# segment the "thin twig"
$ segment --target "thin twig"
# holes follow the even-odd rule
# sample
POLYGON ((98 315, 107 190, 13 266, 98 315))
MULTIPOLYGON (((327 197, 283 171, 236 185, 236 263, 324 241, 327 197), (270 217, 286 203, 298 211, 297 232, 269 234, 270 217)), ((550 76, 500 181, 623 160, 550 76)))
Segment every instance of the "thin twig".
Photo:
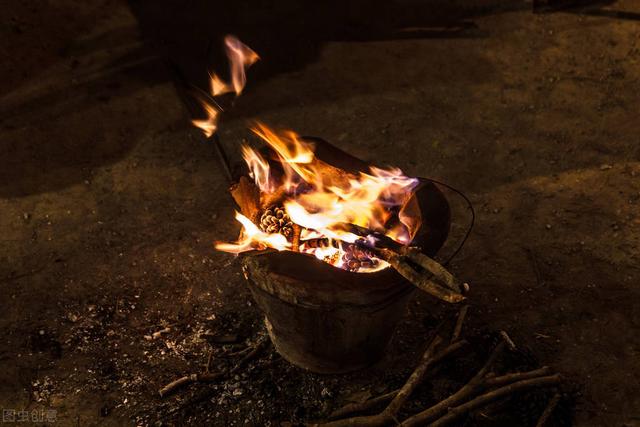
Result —
POLYGON ((482 384, 486 387, 500 387, 510 383, 534 378, 543 376, 550 375, 550 368, 546 366, 541 368, 529 371, 506 374, 498 377, 486 378, 482 384))
POLYGON ((461 293, 444 287, 432 280, 433 275, 433 271, 423 272, 419 272, 404 259, 404 257, 388 249, 374 250, 375 255, 388 262, 397 272, 414 285, 429 294, 440 299, 450 303, 457 303, 463 301, 465 298, 461 293))
POLYGON ((401 425, 414 427, 429 424, 430 426, 437 425, 444 425, 452 421, 474 409, 510 393, 520 390, 520 385, 524 383, 526 388, 531 384, 536 384, 536 380, 549 377, 550 369, 545 367, 525 372, 510 373, 498 377, 489 375, 492 366, 505 347, 513 344, 505 332, 502 340, 493 350, 483 366, 470 381, 454 394, 404 421, 401 425), (487 393, 466 403, 463 403, 484 390, 500 386, 498 394, 487 393), (489 398, 485 396, 494 396, 495 398, 489 398), (518 385, 512 389, 513 384, 518 385))
POLYGON ((243 355, 247 353, 253 349, 253 346, 249 346, 237 351, 225 353, 222 354, 222 357, 235 357, 243 355))
MULTIPOLYGON (((441 427, 445 426, 476 409, 514 393, 533 388, 554 385, 560 383, 563 378, 558 374, 547 376, 539 377, 510 384, 495 390, 486 393, 470 401, 451 410, 444 416, 429 425, 432 427, 441 427)), ((416 425, 424 425, 422 424, 413 424, 416 425)), ((404 422, 402 425, 405 426, 404 422)))
POLYGON ((159 390, 159 394, 161 398, 166 396, 174 391, 179 388, 192 383, 196 381, 197 375, 195 374, 184 376, 169 383, 163 387, 159 390))
POLYGON ((346 405, 333 412, 329 417, 330 420, 340 420, 323 425, 334 426, 366 426, 381 425, 394 421, 397 425, 396 415, 402 405, 410 394, 424 378, 428 367, 436 364, 468 344, 467 340, 458 340, 468 310, 468 306, 464 306, 458 314, 456 325, 453 332, 450 345, 436 354, 432 354, 440 339, 438 334, 445 322, 444 320, 435 328, 434 337, 428 346, 418 366, 402 388, 387 393, 360 403, 354 403, 346 405), (350 415, 367 412, 379 405, 389 402, 388 406, 380 413, 373 416, 363 417, 343 418, 350 415), (404 396, 398 396, 404 389, 404 396))
MULTIPOLYGON (((387 393, 370 399, 360 403, 354 403, 348 404, 336 410, 329 415, 328 420, 337 420, 354 414, 365 413, 384 403, 388 403, 395 398, 400 389, 396 389, 387 393)), ((468 344, 467 340, 459 340, 436 354, 430 363, 431 367, 468 344)))
POLYGON ((207 372, 202 374, 192 374, 185 376, 173 381, 162 388, 159 392, 160 397, 164 397, 172 393, 178 389, 192 383, 199 382, 212 382, 222 377, 225 374, 221 372, 217 372, 211 373, 207 372))
POLYGON ((517 348, 515 344, 511 338, 506 331, 502 330, 501 329, 500 334, 500 335, 503 340, 508 346, 511 351, 515 351, 517 348))
POLYGON ((229 374, 233 374, 237 372, 241 367, 249 361, 253 359, 266 345, 268 341, 266 337, 261 337, 256 343, 253 347, 251 351, 246 355, 230 370, 229 369, 229 374))
POLYGON ((460 309, 455 327, 454 328, 450 342, 454 342, 458 340, 460 336, 462 329, 469 307, 467 304, 460 309))
POLYGON ((413 391, 421 382, 424 378, 428 368, 443 360, 447 357, 468 344, 466 340, 461 340, 454 343, 437 353, 433 355, 434 343, 442 340, 436 335, 433 341, 431 342, 422 358, 420 363, 405 385, 400 389, 392 391, 384 395, 371 399, 360 404, 350 404, 334 412, 330 417, 334 421, 321 425, 327 427, 347 427, 352 426, 365 427, 382 426, 395 423, 398 424, 396 417, 399 409, 413 391), (365 412, 391 399, 391 403, 380 414, 369 416, 361 416, 335 420, 338 418, 357 413, 365 412), (398 397, 400 390, 406 391, 402 396, 398 397))
POLYGON ((447 347, 434 356, 431 365, 438 363, 446 358, 450 355, 456 352, 469 344, 466 340, 460 340, 451 344, 447 347))
POLYGON ((405 384, 400 390, 396 396, 383 412, 383 414, 387 416, 396 415, 401 407, 406 401, 411 394, 420 383, 429 367, 431 366, 437 346, 442 342, 442 338, 436 335, 423 355, 419 364, 405 384))
POLYGON ((477 382, 481 380, 489 371, 495 361, 503 351, 505 345, 505 341, 500 341, 494 348, 491 353, 484 365, 476 375, 472 378, 471 382, 477 382))
POLYGON ((351 242, 342 242, 338 239, 318 238, 301 242, 311 247, 321 247, 338 246, 347 243, 374 254, 378 258, 387 262, 401 275, 415 286, 435 297, 450 303, 458 303, 465 299, 464 293, 468 292, 470 286, 466 283, 461 283, 439 263, 421 252, 418 248, 399 245, 387 245, 383 240, 375 243, 381 247, 375 247, 361 241, 351 242), (418 264, 418 269, 414 266, 418 264))
POLYGON ((354 403, 348 404, 334 411, 329 415, 328 419, 333 420, 344 418, 350 415, 360 413, 364 413, 384 403, 388 403, 395 397, 399 390, 397 389, 387 393, 359 403, 354 403))
POLYGON ((544 427, 548 421, 553 412, 557 406, 559 402, 561 397, 559 393, 556 393, 549 402, 538 421, 535 427, 544 427))
POLYGON ((379 427, 392 423, 399 409, 419 383, 427 369, 431 365, 435 349, 443 339, 436 333, 427 348, 421 359, 420 363, 402 388, 398 392, 386 408, 381 413, 370 416, 363 416, 344 419, 327 423, 322 425, 328 427, 339 427, 358 426, 379 427))
POLYGON ((500 342, 494 349, 483 366, 470 381, 454 394, 403 422, 414 426, 423 425, 427 422, 445 413, 450 408, 455 406, 461 402, 467 399, 477 392, 483 379, 498 356, 504 347, 504 342, 500 342))

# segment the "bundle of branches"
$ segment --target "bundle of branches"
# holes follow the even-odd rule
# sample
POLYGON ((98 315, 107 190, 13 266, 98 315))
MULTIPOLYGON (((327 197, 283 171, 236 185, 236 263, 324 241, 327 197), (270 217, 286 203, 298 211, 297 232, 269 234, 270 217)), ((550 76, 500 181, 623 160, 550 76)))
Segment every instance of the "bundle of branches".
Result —
MULTIPOLYGON (((317 425, 328 427, 346 427, 350 426, 369 427, 398 425, 403 426, 435 426, 439 427, 453 424, 472 412, 515 394, 536 388, 556 386, 562 381, 561 375, 552 373, 549 367, 543 367, 527 371, 497 375, 492 372, 493 364, 507 346, 515 350, 514 344, 505 332, 501 333, 501 341, 494 347, 483 366, 465 385, 445 399, 401 421, 398 418, 400 410, 410 396, 421 383, 430 369, 468 345, 467 341, 460 338, 461 328, 467 313, 467 306, 461 309, 449 343, 444 348, 439 349, 444 340, 436 331, 418 365, 404 385, 398 389, 360 403, 346 405, 331 414, 330 421, 317 425), (358 416, 352 415, 368 412, 381 405, 387 406, 376 415, 358 416)), ((538 420, 537 427, 543 427, 559 400, 556 394, 538 420)))

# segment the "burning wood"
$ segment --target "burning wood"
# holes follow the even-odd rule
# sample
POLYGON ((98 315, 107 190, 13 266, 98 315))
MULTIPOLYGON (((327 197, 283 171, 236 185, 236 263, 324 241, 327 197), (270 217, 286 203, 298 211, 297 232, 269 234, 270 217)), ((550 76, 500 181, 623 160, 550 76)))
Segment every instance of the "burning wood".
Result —
MULTIPOLYGON (((243 177, 231 188, 231 194, 240 208, 235 217, 243 226, 238 240, 233 243, 216 243, 217 249, 235 254, 268 249, 306 253, 334 267, 357 273, 373 273, 391 267, 417 287, 434 296, 452 303, 462 301, 468 285, 462 285, 443 267, 412 243, 422 225, 421 212, 415 201, 415 191, 420 183, 419 179, 406 176, 397 168, 382 169, 370 165, 368 171, 350 172, 320 159, 315 153, 315 144, 291 131, 275 131, 258 122, 251 130, 266 144, 267 149, 258 151, 247 145, 242 145, 242 153, 250 179, 243 177)), ((214 73, 211 77, 211 97, 227 92, 240 93, 246 81, 245 68, 254 63, 258 58, 257 54, 233 37, 226 37, 225 43, 230 61, 232 84, 226 84, 214 73)), ((204 105, 208 116, 205 121, 193 121, 208 137, 215 131, 218 110, 209 103, 204 105)))
POLYGON ((256 151, 244 146, 245 160, 252 170, 253 184, 244 176, 231 191, 242 212, 235 216, 244 226, 239 240, 236 244, 217 243, 217 249, 235 253, 269 249, 298 251, 309 254, 336 267, 359 273, 373 272, 391 267, 416 286, 428 293, 449 302, 458 302, 464 299, 465 285, 461 284, 442 266, 409 243, 420 227, 419 219, 406 215, 413 190, 417 185, 418 179, 405 177, 399 170, 384 171, 373 167, 371 176, 363 173, 358 177, 319 161, 320 167, 316 168, 310 145, 297 146, 293 144, 303 144, 294 133, 281 137, 262 127, 260 134, 280 139, 274 144, 272 139, 264 139, 275 152, 276 171, 285 171, 273 173, 270 164, 256 151), (288 156, 284 157, 281 143, 285 137, 292 148, 288 156), (299 238, 294 239, 293 224, 299 229, 299 238), (308 157, 304 163, 293 160, 303 155, 308 157), (283 206, 271 206, 275 199, 283 206))

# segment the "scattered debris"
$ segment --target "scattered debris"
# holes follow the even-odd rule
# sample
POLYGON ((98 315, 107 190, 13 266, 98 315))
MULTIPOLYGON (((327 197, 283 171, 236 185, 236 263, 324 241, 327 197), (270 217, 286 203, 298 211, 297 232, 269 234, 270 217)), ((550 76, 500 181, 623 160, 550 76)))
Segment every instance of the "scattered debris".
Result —
POLYGON ((152 340, 158 339, 159 338, 164 334, 168 333, 172 330, 168 327, 166 327, 162 329, 158 331, 157 331, 150 335, 145 335, 144 338, 149 341, 152 340))
MULTIPOLYGON (((210 360, 208 360, 205 372, 200 374, 192 374, 181 377, 171 382, 160 389, 159 392, 160 397, 164 397, 178 389, 186 385, 197 382, 212 382, 222 378, 230 376, 239 371, 239 369, 256 356, 264 347, 267 342, 267 338, 263 336, 252 346, 250 351, 232 368, 228 371, 214 372, 213 373, 209 372, 210 360)), ((234 393, 235 397, 240 394, 234 393)))

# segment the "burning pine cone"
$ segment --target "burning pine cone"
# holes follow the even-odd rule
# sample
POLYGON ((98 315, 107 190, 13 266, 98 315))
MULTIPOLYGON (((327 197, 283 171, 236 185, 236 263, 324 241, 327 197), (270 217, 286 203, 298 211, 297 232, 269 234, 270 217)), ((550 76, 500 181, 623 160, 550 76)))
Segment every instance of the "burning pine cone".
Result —
POLYGON ((356 272, 361 268, 370 268, 374 267, 378 264, 378 260, 374 256, 372 252, 363 249, 355 245, 346 245, 343 247, 344 253, 342 259, 345 269, 352 272, 356 272))
POLYGON ((260 219, 260 227, 263 232, 274 234, 279 233, 290 239, 293 235, 293 224, 289 216, 284 209, 285 208, 274 206, 265 210, 260 219))

